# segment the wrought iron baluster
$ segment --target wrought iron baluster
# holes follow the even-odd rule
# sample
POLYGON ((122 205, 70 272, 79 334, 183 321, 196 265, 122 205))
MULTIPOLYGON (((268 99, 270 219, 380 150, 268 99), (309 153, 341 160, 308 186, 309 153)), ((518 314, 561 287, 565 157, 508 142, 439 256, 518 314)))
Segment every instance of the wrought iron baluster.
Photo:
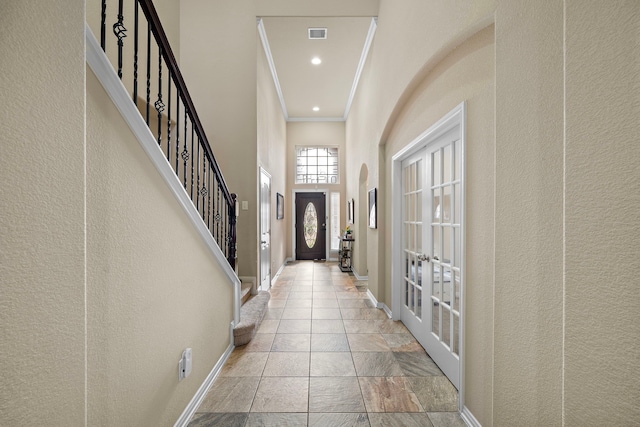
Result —
POLYGON ((168 141, 167 150, 167 160, 170 165, 171 163, 170 155, 171 151, 171 97, 172 77, 171 70, 169 67, 168 72, 168 89, 167 112, 167 143, 168 141))
MULTIPOLYGON (((218 202, 218 197, 217 195, 220 190, 219 185, 217 180, 217 176, 214 171, 212 174, 213 176, 213 186, 216 191, 212 198, 212 222, 211 227, 212 231, 212 235, 215 235, 216 241, 220 242, 218 232, 218 220, 217 222, 219 209, 218 202)), ((222 244, 220 247, 222 248, 222 244)))
POLYGON ((162 47, 159 47, 158 58, 158 67, 159 75, 158 90, 158 98, 154 104, 155 109, 157 110, 158 116, 158 136, 157 140, 159 146, 161 146, 162 136, 162 113, 165 109, 165 105, 162 99, 162 47))
POLYGON ((235 270, 235 266, 236 238, 236 222, 235 207, 237 196, 234 192, 231 195, 231 205, 228 206, 229 218, 229 246, 228 261, 231 267, 235 270))
MULTIPOLYGON (((225 225, 226 233, 228 237, 228 239, 232 239, 231 234, 231 230, 230 217, 234 217, 234 225, 236 220, 235 213, 235 200, 234 203, 231 205, 230 210, 231 214, 227 217, 225 225)), ((228 255, 233 255, 234 259, 235 259, 236 246, 235 238, 234 236, 233 247, 234 252, 233 254, 229 253, 228 255)), ((234 234, 235 232, 235 224, 234 226, 234 234)), ((235 266, 235 262, 234 260, 234 264, 235 266)))
POLYGON ((113 24, 113 31, 118 39, 118 68, 117 72, 120 79, 122 79, 123 57, 123 40, 126 36, 126 29, 123 24, 124 17, 123 16, 123 0, 119 0, 118 9, 117 22, 113 24))
POLYGON ((200 140, 198 136, 197 151, 197 186, 196 203, 196 208, 199 213, 200 190, 201 192, 202 190, 200 187, 200 160, 201 162, 200 153, 200 140))
POLYGON ((134 70, 133 93, 133 101, 137 108, 138 104, 138 65, 139 43, 139 8, 137 0, 134 3, 134 65, 133 63, 134 70))
POLYGON ((187 163, 190 157, 189 152, 187 146, 187 116, 188 110, 185 105, 184 112, 184 149, 182 153, 183 163, 184 161, 183 180, 183 185, 186 191, 187 187, 187 163))
POLYGON ((106 52, 106 0, 102 0, 101 9, 101 46, 102 50, 106 52))
POLYGON ((180 141, 179 137, 180 135, 180 95, 181 95, 178 88, 176 88, 177 93, 176 124, 176 143, 175 172, 179 179, 179 173, 180 141))
POLYGON ((207 158, 206 153, 203 149, 202 164, 202 185, 206 192, 207 193, 202 194, 202 199, 201 203, 202 209, 202 218, 206 226, 207 218, 206 216, 207 212, 206 199, 209 189, 207 179, 208 175, 207 174, 207 158))
POLYGON ((210 160, 207 164, 208 168, 207 169, 207 173, 208 179, 207 181, 209 189, 207 196, 207 228, 211 231, 210 225, 211 221, 210 222, 211 208, 211 191, 210 191, 212 187, 211 182, 211 167, 210 160))
POLYGON ((204 152, 203 153, 202 162, 201 167, 202 165, 202 183, 201 194, 200 194, 202 198, 201 205, 202 206, 201 215, 204 223, 206 224, 206 196, 208 189, 206 179, 206 156, 204 152))
POLYGON ((146 102, 146 122, 149 126, 150 116, 151 92, 151 27, 150 23, 147 23, 147 80, 146 95, 147 93, 146 102))
POLYGON ((194 164, 195 156, 193 156, 194 153, 195 155, 194 142, 194 129, 193 122, 191 122, 191 151, 192 155, 191 159, 191 191, 190 191, 192 202, 194 199, 194 164))
POLYGON ((229 208, 226 202, 226 199, 223 198, 222 201, 223 204, 226 209, 222 209, 222 219, 220 227, 222 228, 220 239, 222 241, 225 243, 224 248, 224 253, 228 260, 229 258, 229 231, 227 225, 227 219, 229 208))
POLYGON ((220 230, 221 232, 221 221, 222 217, 220 212, 221 210, 221 197, 220 184, 218 180, 217 208, 216 218, 217 235, 219 239, 221 235, 220 230))

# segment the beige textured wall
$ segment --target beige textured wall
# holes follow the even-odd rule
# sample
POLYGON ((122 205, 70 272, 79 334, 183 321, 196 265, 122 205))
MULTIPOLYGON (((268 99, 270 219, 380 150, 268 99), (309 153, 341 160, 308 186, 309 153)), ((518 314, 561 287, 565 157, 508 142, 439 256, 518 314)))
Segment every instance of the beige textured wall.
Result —
MULTIPOLYGON (((467 316, 465 404, 483 425, 554 425, 627 424, 638 419, 638 364, 636 359, 638 330, 637 249, 637 204, 638 122, 638 3, 630 1, 604 5, 596 2, 498 2, 495 14, 495 49, 483 31, 460 46, 459 42, 485 24, 493 6, 489 3, 413 4, 401 10, 382 0, 376 38, 347 127, 348 165, 347 197, 357 193, 358 173, 363 163, 369 167, 371 186, 389 187, 389 164, 380 164, 458 102, 467 98, 468 115, 467 260, 467 316), (602 264, 603 253, 617 262, 602 264), (496 67, 494 78, 490 61, 494 54, 496 67), (387 143, 381 151, 370 149, 381 143, 387 143)), ((370 285, 378 283, 380 300, 390 303, 389 260, 376 272, 369 271, 370 285)), ((375 255, 388 243, 388 219, 367 246, 375 255)))
MULTIPOLYGON (((466 358, 465 375, 466 405, 483 425, 491 425, 491 381, 492 361, 491 356, 493 299, 494 227, 494 135, 493 131, 494 77, 494 27, 490 26, 476 34, 459 46, 432 69, 416 89, 400 113, 389 135, 386 146, 386 187, 391 188, 391 159, 396 153, 462 101, 466 101, 467 113, 466 125, 467 129, 466 154, 467 162, 466 215, 466 264, 465 291, 467 333, 465 343, 466 358)), ((386 247, 383 251, 387 260, 392 258, 391 248, 386 247)), ((390 266, 385 283, 391 283, 390 266)), ((387 294, 392 291, 389 285, 386 289, 387 294)))
MULTIPOLYGON (((440 2, 408 1, 399 8, 397 2, 381 0, 376 36, 358 90, 352 111, 347 122, 348 164, 347 198, 354 197, 358 195, 358 177, 363 164, 369 168, 369 188, 378 188, 380 203, 386 210, 378 211, 378 230, 369 230, 367 236, 369 285, 372 292, 381 302, 391 305, 390 260, 380 248, 386 247, 390 241, 390 231, 386 225, 390 219, 390 206, 385 202, 387 195, 386 180, 382 179, 385 174, 385 159, 392 156, 385 147, 373 148, 385 143, 399 113, 417 86, 424 78, 426 74, 458 45, 491 22, 494 6, 494 1, 479 1, 473 2, 457 1, 444 3, 440 2)), ((425 122, 423 131, 429 126, 425 122)))
POLYGON ((636 425, 640 422, 640 291, 638 278, 640 274, 640 196, 640 1, 601 2, 572 0, 566 2, 566 156, 565 243, 566 247, 565 284, 565 426, 599 425, 623 426, 636 425))
POLYGON ((511 425, 524 419, 551 426, 561 424, 562 388, 562 312, 563 250, 562 233, 563 164, 562 45, 563 11, 561 2, 508 1, 500 4, 496 13, 496 222, 494 378, 494 425, 511 425))
POLYGON ((261 41, 257 47, 257 97, 258 165, 263 167, 271 176, 271 201, 272 205, 271 214, 271 274, 272 278, 283 264, 287 256, 287 217, 291 216, 290 211, 285 210, 285 220, 276 220, 276 193, 283 194, 285 202, 290 202, 290 196, 287 191, 286 181, 288 166, 286 161, 287 135, 286 124, 261 41))
MULTIPOLYGON (((287 256, 295 260, 295 252, 293 247, 295 218, 291 217, 295 202, 292 191, 305 191, 326 190, 330 192, 340 192, 342 210, 340 228, 344 229, 346 225, 346 214, 345 183, 347 175, 345 173, 346 168, 345 155, 346 149, 345 140, 345 122, 287 122, 287 129, 287 173, 287 186, 288 192, 285 196, 285 216, 287 231, 287 256), (326 145, 339 147, 339 174, 340 184, 295 184, 296 146, 328 146, 326 145)), ((330 201, 327 201, 326 212, 328 217, 330 213, 330 201)), ((329 223, 327 223, 327 237, 330 232, 329 223)), ((326 245, 329 248, 330 239, 326 245)))
POLYGON ((87 235, 88 389, 89 425, 170 425, 174 423, 229 345, 229 327, 233 317, 233 299, 232 286, 139 144, 91 71, 87 71, 87 235), (179 383, 177 363, 186 347, 193 348, 193 370, 190 377, 179 383))
MULTIPOLYGON (((372 99, 377 93, 375 77, 372 71, 374 63, 370 56, 364 68, 346 125, 346 138, 347 142, 346 163, 347 180, 346 185, 346 198, 355 200, 354 217, 355 215, 354 234, 356 240, 353 244, 355 260, 354 266, 359 274, 368 277, 368 288, 380 302, 387 302, 391 308, 390 300, 385 300, 383 289, 379 288, 379 283, 378 236, 384 229, 381 215, 377 217, 379 229, 369 229, 368 224, 368 191, 374 188, 378 189, 377 197, 380 199, 385 194, 380 191, 380 171, 378 163, 381 157, 376 142, 371 134, 371 126, 368 122, 371 118, 372 111, 380 109, 372 99)), ((371 48, 375 50, 377 35, 371 48)), ((384 206, 380 202, 377 207, 384 206)), ((384 213, 378 209, 378 214, 384 213)))
POLYGON ((351 0, 347 2, 343 0, 325 0, 321 2, 314 0, 280 0, 258 1, 253 0, 255 3, 255 9, 257 16, 288 16, 292 17, 309 16, 376 16, 378 9, 380 0, 351 0))
POLYGON ((0 425, 84 425, 85 360, 84 195, 84 31, 84 2, 79 0, 64 2, 26 2, 18 0, 3 0, 0 10, 0 88, 2 100, 0 107, 0 175, 3 183, 0 190, 0 366, 2 370, 0 392, 0 425))
POLYGON ((256 111, 257 95, 256 63, 257 35, 256 17, 253 1, 231 2, 213 2, 206 0, 181 1, 180 19, 181 35, 180 39, 181 69, 213 150, 232 193, 237 193, 239 201, 247 201, 249 210, 240 212, 238 220, 238 259, 239 275, 257 277, 258 226, 257 219, 258 212, 257 132, 257 115, 256 111), (203 45, 193 41, 206 41, 203 45))

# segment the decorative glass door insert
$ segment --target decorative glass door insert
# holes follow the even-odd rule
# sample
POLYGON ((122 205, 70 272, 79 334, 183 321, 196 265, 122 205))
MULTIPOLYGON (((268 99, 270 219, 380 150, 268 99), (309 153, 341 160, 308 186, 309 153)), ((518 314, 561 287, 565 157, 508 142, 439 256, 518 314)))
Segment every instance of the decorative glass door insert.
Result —
POLYGON ((318 218, 317 213, 315 207, 313 203, 309 202, 305 208, 304 217, 304 235, 306 244, 308 248, 313 248, 316 242, 318 231, 318 218))

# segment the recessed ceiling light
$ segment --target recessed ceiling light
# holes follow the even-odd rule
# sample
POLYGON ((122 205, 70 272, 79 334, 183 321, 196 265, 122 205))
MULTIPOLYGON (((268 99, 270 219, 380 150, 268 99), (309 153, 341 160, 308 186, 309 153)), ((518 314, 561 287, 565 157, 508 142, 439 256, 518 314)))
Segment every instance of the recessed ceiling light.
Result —
POLYGON ((318 110, 319 112, 319 108, 320 107, 317 106, 313 107, 313 111, 317 112, 318 110))
POLYGON ((312 64, 317 65, 321 64, 322 60, 318 57, 313 57, 315 58, 312 58, 311 62, 312 64))

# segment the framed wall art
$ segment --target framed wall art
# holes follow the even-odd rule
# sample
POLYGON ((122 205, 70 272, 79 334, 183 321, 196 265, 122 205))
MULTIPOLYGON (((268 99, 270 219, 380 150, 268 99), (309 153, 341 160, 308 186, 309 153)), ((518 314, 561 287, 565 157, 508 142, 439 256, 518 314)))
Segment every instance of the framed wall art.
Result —
POLYGON ((281 221, 284 217, 284 198, 282 194, 278 193, 276 193, 276 219, 281 221))
POLYGON ((368 195, 369 207, 369 228, 373 228, 373 229, 377 228, 377 189, 373 187, 373 189, 369 191, 368 195))

